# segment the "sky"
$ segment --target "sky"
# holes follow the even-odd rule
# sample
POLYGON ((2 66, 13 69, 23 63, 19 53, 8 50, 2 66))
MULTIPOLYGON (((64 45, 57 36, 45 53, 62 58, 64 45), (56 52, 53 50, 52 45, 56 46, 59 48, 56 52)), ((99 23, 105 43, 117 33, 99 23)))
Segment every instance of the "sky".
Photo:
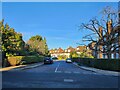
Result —
POLYGON ((98 17, 102 14, 100 12, 104 7, 108 6, 112 6, 112 7, 117 9, 118 7, 118 3, 116 2, 92 2, 3 2, 2 5, 2 17, 5 21, 6 24, 7 22, 10 26, 10 27, 14 28, 16 32, 18 32, 22 33, 24 42, 27 42, 31 36, 38 35, 39 35, 46 38, 49 49, 55 48, 59 48, 60 47, 64 49, 68 48, 69 46, 76 47, 79 45, 76 43, 83 44, 88 44, 88 42, 82 42, 82 37, 89 33, 91 33, 87 30, 80 30, 80 27, 81 23, 87 23, 90 19, 94 17, 98 17))

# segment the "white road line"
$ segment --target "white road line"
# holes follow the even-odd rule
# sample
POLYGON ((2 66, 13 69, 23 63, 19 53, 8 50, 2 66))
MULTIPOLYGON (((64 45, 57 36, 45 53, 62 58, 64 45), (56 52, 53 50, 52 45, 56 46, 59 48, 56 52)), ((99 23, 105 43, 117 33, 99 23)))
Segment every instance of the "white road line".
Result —
POLYGON ((73 82, 73 80, 71 79, 64 79, 64 82, 73 82))
POLYGON ((56 73, 58 68, 60 64, 60 63, 59 63, 55 70, 56 73))

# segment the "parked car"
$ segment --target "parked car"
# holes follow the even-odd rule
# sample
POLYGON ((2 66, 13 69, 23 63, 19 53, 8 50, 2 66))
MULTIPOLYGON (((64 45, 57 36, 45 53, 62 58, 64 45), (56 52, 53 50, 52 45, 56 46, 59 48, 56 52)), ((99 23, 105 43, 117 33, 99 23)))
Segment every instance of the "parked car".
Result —
POLYGON ((53 62, 52 58, 50 57, 45 57, 44 60, 44 64, 52 64, 53 62))
POLYGON ((57 60, 59 58, 55 57, 52 57, 53 60, 57 60))
POLYGON ((71 58, 67 58, 66 61, 66 63, 72 63, 72 62, 71 58))

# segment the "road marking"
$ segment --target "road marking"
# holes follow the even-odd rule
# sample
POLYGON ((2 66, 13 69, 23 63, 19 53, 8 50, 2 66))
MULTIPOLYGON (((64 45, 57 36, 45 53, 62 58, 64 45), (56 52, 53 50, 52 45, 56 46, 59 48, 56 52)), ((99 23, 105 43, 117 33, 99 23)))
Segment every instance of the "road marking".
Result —
POLYGON ((70 71, 66 71, 63 73, 72 73, 70 71))
POLYGON ((60 64, 60 63, 59 63, 55 70, 56 73, 58 68, 60 64))
POLYGON ((64 79, 64 82, 73 82, 73 80, 71 79, 64 79))

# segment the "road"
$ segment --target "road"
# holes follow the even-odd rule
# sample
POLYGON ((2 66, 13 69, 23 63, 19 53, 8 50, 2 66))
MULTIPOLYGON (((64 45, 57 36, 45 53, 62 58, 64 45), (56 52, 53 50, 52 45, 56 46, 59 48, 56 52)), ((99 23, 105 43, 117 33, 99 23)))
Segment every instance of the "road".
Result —
POLYGON ((106 75, 104 75, 90 71, 84 70, 75 65, 71 63, 67 63, 64 61, 54 61, 54 63, 52 64, 41 65, 41 66, 35 68, 23 70, 17 71, 13 71, 3 72, 3 88, 118 88, 118 77, 106 75))

